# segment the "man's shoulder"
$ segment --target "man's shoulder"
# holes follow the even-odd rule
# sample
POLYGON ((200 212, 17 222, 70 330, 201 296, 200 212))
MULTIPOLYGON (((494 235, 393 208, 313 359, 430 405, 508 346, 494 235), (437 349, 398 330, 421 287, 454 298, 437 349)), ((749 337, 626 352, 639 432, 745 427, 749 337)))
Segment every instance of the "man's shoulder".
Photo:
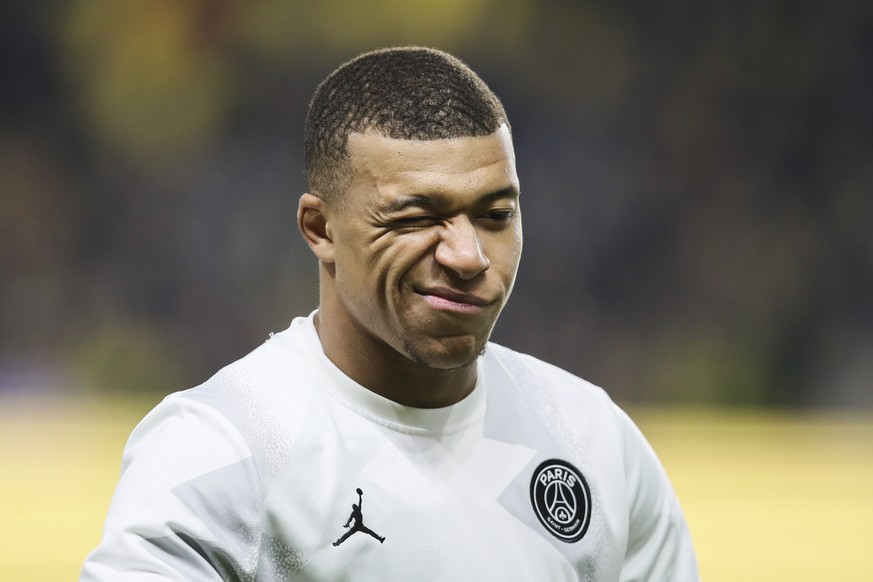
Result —
POLYGON ((222 368, 202 384, 179 393, 180 397, 193 399, 215 404, 225 400, 235 401, 257 401, 279 397, 293 397, 297 391, 309 385, 314 372, 314 350, 305 328, 306 318, 297 318, 286 331, 271 333, 263 343, 239 359, 222 368))
POLYGON ((593 405, 612 409, 615 405, 605 390, 573 373, 530 354, 523 353, 492 342, 488 347, 485 358, 486 373, 493 377, 501 377, 514 385, 527 396, 541 395, 543 397, 556 398, 567 403, 575 402, 590 410, 593 405))
POLYGON ((496 364, 516 378, 528 380, 535 379, 552 384, 569 385, 583 389, 603 393, 602 389, 579 376, 558 366, 533 355, 517 351, 502 345, 490 342, 486 354, 486 366, 490 364, 487 356, 491 356, 490 362, 492 366, 496 364))
POLYGON ((295 328, 296 320, 288 330, 273 334, 261 345, 242 358, 224 367, 200 385, 171 394, 152 410, 134 432, 130 441, 151 440, 155 433, 167 432, 167 426, 180 435, 191 433, 215 443, 240 440, 256 458, 273 456, 294 431, 305 413, 315 374, 312 354, 307 352, 307 337, 300 337, 301 330, 295 328))

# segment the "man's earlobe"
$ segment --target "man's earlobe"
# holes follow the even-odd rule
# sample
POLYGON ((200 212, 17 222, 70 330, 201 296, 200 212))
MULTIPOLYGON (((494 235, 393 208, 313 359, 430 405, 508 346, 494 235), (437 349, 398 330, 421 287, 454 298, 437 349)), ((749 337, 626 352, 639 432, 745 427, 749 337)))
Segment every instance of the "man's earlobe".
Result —
POLYGON ((324 201, 319 197, 309 193, 304 193, 299 200, 297 214, 298 226, 304 239, 320 261, 330 263, 334 262, 334 246, 328 225, 324 201))

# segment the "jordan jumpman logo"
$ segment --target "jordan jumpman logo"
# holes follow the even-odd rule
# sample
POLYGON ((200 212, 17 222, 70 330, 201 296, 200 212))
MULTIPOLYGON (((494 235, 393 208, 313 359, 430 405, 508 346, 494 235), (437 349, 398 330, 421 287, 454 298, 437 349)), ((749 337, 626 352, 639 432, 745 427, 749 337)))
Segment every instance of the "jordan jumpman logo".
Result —
POLYGON ((382 544, 386 538, 378 535, 363 524, 362 509, 362 497, 363 493, 361 489, 357 487, 356 491, 359 497, 358 504, 353 504, 351 513, 343 528, 349 528, 350 523, 354 522, 351 528, 341 537, 333 543, 333 546, 338 546, 346 540, 352 535, 357 532, 362 532, 368 534, 376 539, 382 544))

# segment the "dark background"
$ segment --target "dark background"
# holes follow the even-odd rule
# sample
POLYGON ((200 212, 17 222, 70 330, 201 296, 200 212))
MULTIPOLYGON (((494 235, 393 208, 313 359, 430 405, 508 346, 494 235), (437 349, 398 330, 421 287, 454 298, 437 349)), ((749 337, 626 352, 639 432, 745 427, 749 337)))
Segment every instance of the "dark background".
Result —
POLYGON ((873 3, 863 0, 836 2, 776 1, 550 1, 446 0, 429 4, 396 0, 360 1, 73 0, 2 4, 0 11, 0 392, 94 394, 165 393, 195 385, 317 305, 317 264, 295 230, 296 200, 306 187, 302 172, 302 129, 307 103, 318 81, 343 61, 374 47, 418 43, 450 51, 470 64, 502 98, 513 123, 525 222, 525 249, 516 289, 494 339, 536 355, 602 385, 620 402, 873 408, 873 3))

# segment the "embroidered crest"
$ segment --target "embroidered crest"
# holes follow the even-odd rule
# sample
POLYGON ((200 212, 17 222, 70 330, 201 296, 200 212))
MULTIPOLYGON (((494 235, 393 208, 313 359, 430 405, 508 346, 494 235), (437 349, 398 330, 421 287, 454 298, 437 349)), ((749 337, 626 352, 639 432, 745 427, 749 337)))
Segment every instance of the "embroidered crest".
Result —
POLYGON ((580 540, 585 534, 590 523, 592 507, 590 490, 581 472, 568 462, 557 459, 550 459, 540 464, 533 474, 530 486, 531 501, 535 514, 544 527, 559 540, 570 543, 580 540))

